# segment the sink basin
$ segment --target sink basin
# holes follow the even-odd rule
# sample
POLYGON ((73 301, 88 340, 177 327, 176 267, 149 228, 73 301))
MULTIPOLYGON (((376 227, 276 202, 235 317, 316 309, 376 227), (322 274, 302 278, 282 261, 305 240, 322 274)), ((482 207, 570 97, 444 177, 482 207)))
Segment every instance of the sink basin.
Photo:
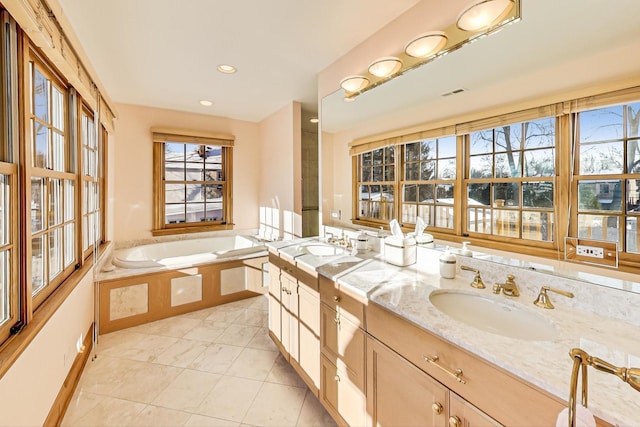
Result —
POLYGON ((312 255, 321 257, 332 256, 336 256, 341 255, 346 253, 345 249, 337 246, 321 244, 312 244, 304 246, 304 250, 308 253, 312 255))
POLYGON ((445 314, 472 327, 502 336, 527 340, 553 340, 557 335, 557 330, 554 324, 542 316, 511 304, 504 303, 494 299, 485 297, 481 295, 450 291, 433 291, 429 297, 431 303, 439 310, 445 314))

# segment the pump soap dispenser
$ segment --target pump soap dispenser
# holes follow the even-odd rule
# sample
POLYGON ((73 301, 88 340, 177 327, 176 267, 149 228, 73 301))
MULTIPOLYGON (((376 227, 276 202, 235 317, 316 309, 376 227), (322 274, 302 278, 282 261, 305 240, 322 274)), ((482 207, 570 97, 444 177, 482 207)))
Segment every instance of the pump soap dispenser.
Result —
POLYGON ((449 248, 447 247, 446 251, 441 255, 439 259, 440 263, 440 274, 442 278, 451 279, 455 278, 456 272, 456 256, 450 252, 449 248))

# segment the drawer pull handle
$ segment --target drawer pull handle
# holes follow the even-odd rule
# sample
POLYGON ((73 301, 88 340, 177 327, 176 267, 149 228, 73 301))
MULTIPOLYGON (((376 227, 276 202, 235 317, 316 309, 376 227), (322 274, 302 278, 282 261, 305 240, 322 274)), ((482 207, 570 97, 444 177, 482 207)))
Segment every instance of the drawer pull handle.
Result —
POLYGON ((452 427, 460 427, 461 425, 461 421, 459 417, 455 416, 451 416, 449 419, 449 426, 452 427))
POLYGON ((340 381, 340 377, 337 375, 334 376, 334 381, 340 382, 338 381, 340 381))
POLYGON ((444 372, 453 377, 459 382, 463 384, 466 384, 465 380, 462 377, 464 372, 460 369, 458 369, 454 372, 443 366, 439 364, 439 356, 435 355, 433 357, 423 356, 424 360, 428 363, 431 363, 444 372))
POLYGON ((334 317, 334 321, 338 326, 340 323, 340 318, 336 315, 335 319, 334 317))
POLYGON ((442 404, 438 402, 434 402, 432 405, 432 409, 434 413, 434 414, 438 415, 442 414, 443 410, 443 408, 442 404))
POLYGON ((341 301, 341 297, 337 295, 334 295, 333 297, 333 301, 336 302, 336 303, 341 301))

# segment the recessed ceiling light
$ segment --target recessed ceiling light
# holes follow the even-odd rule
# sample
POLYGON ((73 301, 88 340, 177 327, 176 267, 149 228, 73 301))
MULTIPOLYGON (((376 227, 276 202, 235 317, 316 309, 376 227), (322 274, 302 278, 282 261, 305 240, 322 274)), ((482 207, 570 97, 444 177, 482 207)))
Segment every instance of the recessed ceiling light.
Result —
POLYGON ((222 73, 227 74, 232 74, 236 72, 237 70, 234 66, 226 64, 221 64, 217 66, 217 70, 222 73))
POLYGON ((205 100, 201 100, 200 103, 203 107, 204 106, 208 107, 213 105, 213 102, 211 101, 205 100))
POLYGON ((319 122, 319 119, 317 118, 312 118, 309 120, 311 123, 315 123, 314 124, 319 122))

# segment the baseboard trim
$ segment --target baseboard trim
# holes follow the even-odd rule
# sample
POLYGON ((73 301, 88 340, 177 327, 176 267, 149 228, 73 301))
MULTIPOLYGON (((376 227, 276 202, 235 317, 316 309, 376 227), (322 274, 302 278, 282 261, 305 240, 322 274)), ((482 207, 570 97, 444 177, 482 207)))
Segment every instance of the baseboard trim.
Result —
POLYGON ((60 426, 70 402, 72 398, 86 363, 89 358, 92 351, 93 343, 93 332, 94 324, 92 323, 84 338, 83 345, 83 350, 78 353, 68 374, 56 398, 44 423, 44 426, 60 426))

